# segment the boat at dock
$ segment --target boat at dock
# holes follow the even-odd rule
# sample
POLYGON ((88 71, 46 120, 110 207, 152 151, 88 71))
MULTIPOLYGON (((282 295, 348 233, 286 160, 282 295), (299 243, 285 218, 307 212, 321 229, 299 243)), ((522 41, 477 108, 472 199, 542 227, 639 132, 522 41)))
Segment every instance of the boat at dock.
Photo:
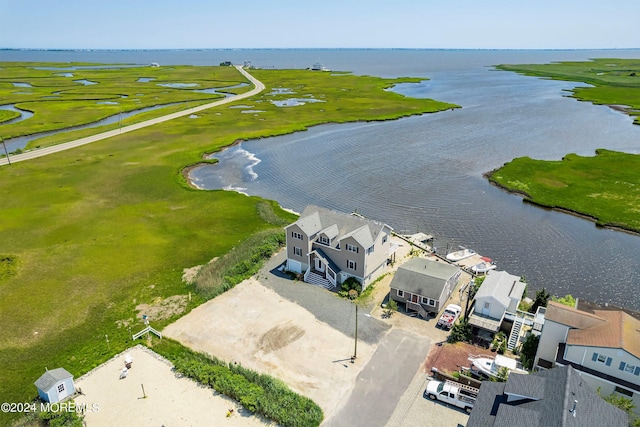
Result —
POLYGON ((525 374, 529 374, 516 360, 500 355, 496 355, 495 357, 489 356, 479 356, 475 357, 473 356, 468 359, 472 364, 472 369, 474 368, 481 373, 489 377, 497 377, 501 369, 506 368, 512 373, 525 374))
POLYGON ((471 267, 472 272, 477 273, 475 274, 486 273, 489 271, 497 268, 496 264, 490 258, 486 257, 481 257, 482 262, 476 264, 471 267))
POLYGON ((461 250, 455 251, 450 253, 446 255, 446 259, 453 262, 461 261, 462 260, 470 257, 477 254, 474 250, 462 247, 461 246, 461 250))

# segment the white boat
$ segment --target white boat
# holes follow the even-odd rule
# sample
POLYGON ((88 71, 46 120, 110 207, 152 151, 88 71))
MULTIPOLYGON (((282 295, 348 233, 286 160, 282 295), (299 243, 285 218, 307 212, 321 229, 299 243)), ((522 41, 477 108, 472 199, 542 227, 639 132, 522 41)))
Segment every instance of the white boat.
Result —
POLYGON ((462 247, 461 246, 462 249, 458 251, 452 252, 446 255, 446 259, 450 261, 455 262, 468 258, 476 254, 474 250, 462 247))
POLYGON ((497 267, 494 263, 486 262, 481 262, 471 267, 471 270, 475 273, 485 273, 489 271, 497 268, 497 267))
POLYGON ((516 360, 501 355, 497 355, 494 357, 489 356, 469 357, 469 359, 472 363, 472 366, 480 372, 490 377, 497 377, 501 368, 506 368, 511 372, 522 374, 528 374, 516 360))

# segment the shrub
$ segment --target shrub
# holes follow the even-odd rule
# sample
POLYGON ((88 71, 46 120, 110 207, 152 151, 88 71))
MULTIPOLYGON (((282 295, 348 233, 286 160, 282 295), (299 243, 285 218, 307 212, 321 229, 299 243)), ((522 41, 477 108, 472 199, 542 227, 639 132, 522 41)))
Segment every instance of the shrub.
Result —
POLYGON ((472 331, 471 327, 466 320, 463 319, 454 324, 447 339, 447 343, 466 342, 471 340, 472 335, 472 331))
POLYGON ((244 241, 221 258, 203 267, 198 273, 194 280, 197 289, 205 298, 210 299, 232 288, 237 284, 257 273, 267 259, 281 247, 285 244, 285 233, 279 229, 270 229, 256 234, 244 241))
POLYGON ((311 400, 292 391, 281 381, 270 376, 258 373, 237 364, 227 364, 218 359, 202 353, 196 353, 168 339, 164 339, 153 348, 162 354, 173 362, 175 370, 203 385, 209 386, 224 394, 237 400, 248 410, 261 414, 279 424, 284 426, 307 427, 316 427, 320 425, 324 416, 321 408, 311 400))
POLYGON ((354 289, 352 289, 348 291, 348 298, 351 300, 353 300, 357 298, 358 296, 358 291, 354 289))
POLYGON ((532 334, 527 337, 523 344, 521 352, 521 358, 522 364, 524 368, 530 370, 533 368, 533 364, 537 350, 539 342, 539 336, 534 335, 532 334))

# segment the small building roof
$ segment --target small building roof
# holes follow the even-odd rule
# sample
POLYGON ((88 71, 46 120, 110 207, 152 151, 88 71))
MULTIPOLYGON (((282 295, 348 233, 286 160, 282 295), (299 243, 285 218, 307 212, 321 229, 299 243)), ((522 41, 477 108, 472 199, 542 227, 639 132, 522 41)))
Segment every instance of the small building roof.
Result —
POLYGON ((569 427, 623 426, 628 424, 628 417, 625 412, 606 402, 584 382, 577 371, 571 365, 537 372, 529 375, 511 374, 506 383, 498 383, 484 382, 481 387, 475 404, 467 423, 467 427, 498 427, 507 426, 544 427, 548 426, 569 427))
POLYGON ((488 297, 493 297, 505 307, 509 306, 511 298, 521 299, 526 287, 525 283, 521 281, 521 277, 510 274, 504 271, 497 271, 493 270, 488 273, 484 281, 476 294, 475 298, 480 299, 488 297))
POLYGON ((63 380, 70 378, 74 376, 63 368, 57 368, 52 370, 48 370, 34 383, 37 388, 47 393, 58 381, 63 380))
POLYGON ((437 300, 439 299, 446 281, 458 273, 460 269, 447 263, 434 261, 424 258, 418 257, 414 257, 399 266, 391 282, 390 287, 437 300))

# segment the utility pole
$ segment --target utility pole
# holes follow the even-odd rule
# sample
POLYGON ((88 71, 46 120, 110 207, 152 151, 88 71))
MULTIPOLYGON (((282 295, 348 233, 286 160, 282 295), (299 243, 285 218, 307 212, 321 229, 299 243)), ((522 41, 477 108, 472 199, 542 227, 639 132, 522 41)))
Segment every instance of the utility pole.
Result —
POLYGON ((465 313, 464 318, 466 322, 468 319, 469 301, 471 297, 471 295, 470 297, 472 287, 474 287, 474 281, 472 278, 468 285, 467 297, 466 302, 465 313))
POLYGON ((355 363, 355 359, 357 358, 357 350, 358 330, 358 306, 356 302, 355 309, 356 314, 355 317, 355 338, 354 349, 354 353, 351 359, 351 363, 355 363))
POLYGON ((9 160, 9 155, 7 151, 5 142, 3 138, 1 136, 0 139, 2 142, 4 149, 8 164, 11 165, 10 158, 9 160))

